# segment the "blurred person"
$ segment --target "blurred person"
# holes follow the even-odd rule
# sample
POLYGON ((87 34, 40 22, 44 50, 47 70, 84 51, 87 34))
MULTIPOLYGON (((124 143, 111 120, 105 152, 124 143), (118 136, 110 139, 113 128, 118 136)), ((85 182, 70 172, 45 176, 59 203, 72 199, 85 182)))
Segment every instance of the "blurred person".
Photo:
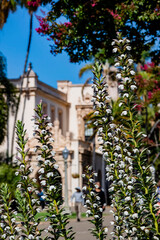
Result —
POLYGON ((41 188, 38 194, 37 194, 39 198, 41 207, 43 210, 45 206, 45 199, 43 191, 43 189, 41 188))
POLYGON ((100 201, 99 199, 100 203, 100 206, 103 210, 104 211, 106 206, 106 202, 105 195, 104 191, 101 189, 101 185, 100 182, 96 182, 95 185, 95 191, 97 195, 98 197, 99 195, 100 201))
POLYGON ((76 189, 76 192, 72 194, 71 199, 71 201, 72 203, 74 198, 75 200, 75 209, 78 223, 80 221, 81 213, 81 207, 83 203, 83 199, 81 189, 78 187, 74 188, 76 189))

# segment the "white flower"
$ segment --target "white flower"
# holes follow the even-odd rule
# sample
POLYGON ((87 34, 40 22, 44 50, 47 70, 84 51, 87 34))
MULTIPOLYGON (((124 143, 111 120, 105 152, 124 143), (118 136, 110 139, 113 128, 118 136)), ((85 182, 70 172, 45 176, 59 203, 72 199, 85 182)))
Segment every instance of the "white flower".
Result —
POLYGON ((130 46, 126 46, 126 48, 129 52, 131 49, 131 47, 130 46))
POLYGON ((43 180, 40 182, 42 186, 45 186, 46 185, 46 181, 44 180, 43 180))
POLYGON ((44 173, 44 168, 40 168, 38 171, 38 173, 44 173))
POLYGON ((20 166, 20 169, 24 169, 25 167, 24 163, 23 165, 22 163, 20 166))
POLYGON ((33 128, 36 130, 38 130, 38 125, 34 125, 33 128))
POLYGON ((50 138, 49 139, 50 142, 54 142, 54 140, 52 137, 50 138))
POLYGON ((110 187, 109 189, 109 193, 110 192, 114 191, 114 187, 110 187))
POLYGON ((32 150, 35 152, 37 152, 38 149, 36 147, 32 150))
POLYGON ((39 208, 36 209, 37 212, 41 212, 41 209, 39 208))
POLYGON ((128 216, 129 215, 128 211, 124 211, 124 216, 128 216))
POLYGON ((82 178, 86 177, 85 176, 85 174, 82 174, 82 178))
POLYGON ((36 203, 37 200, 35 199, 33 199, 31 200, 32 204, 36 203))
POLYGON ((111 127, 109 128, 113 128, 112 129, 116 127, 116 126, 117 125, 113 124, 108 125, 111 127))
POLYGON ((133 189, 133 186, 129 185, 126 187, 130 190, 133 189))
POLYGON ((130 86, 131 90, 133 90, 137 89, 136 85, 132 85, 130 86))
POLYGON ((117 62, 113 65, 116 67, 120 66, 120 64, 121 63, 117 62))
POLYGON ((121 84, 117 87, 121 90, 124 90, 124 86, 125 85, 121 84))
POLYGON ((124 97, 128 98, 129 96, 129 94, 128 93, 124 93, 123 96, 124 97))
POLYGON ((109 154, 107 153, 109 152, 106 152, 103 154, 103 158, 107 158, 109 154))
POLYGON ((93 175, 97 177, 98 175, 98 173, 93 173, 93 175))
POLYGON ((135 75, 135 71, 131 70, 130 73, 131 75, 135 75))
POLYGON ((111 98, 110 96, 106 96, 105 98, 108 102, 111 98))
POLYGON ((136 213, 135 212, 132 216, 133 220, 134 219, 138 218, 138 214, 136 213))
POLYGON ((103 146, 100 146, 99 149, 99 151, 103 151, 103 146))
POLYGON ((132 230, 134 232, 138 231, 137 230, 137 228, 133 227, 132 230))
POLYGON ((52 123, 48 123, 47 125, 48 127, 52 127, 53 124, 52 123))
POLYGON ((29 171, 32 172, 33 172, 33 168, 31 167, 29 167, 29 171))
POLYGON ((27 188, 29 192, 32 191, 32 187, 29 187, 27 188))
MULTIPOLYGON (((89 201, 87 198, 86 203, 90 204, 90 199, 89 201)), ((94 206, 93 205, 93 207, 94 207, 94 206)))
POLYGON ((41 160, 41 155, 38 155, 37 158, 37 160, 41 160))
POLYGON ((108 233, 108 228, 106 226, 104 229, 105 234, 106 233, 108 233))
POLYGON ((51 154, 54 158, 55 155, 55 151, 51 151, 51 154))
POLYGON ((85 191, 87 190, 87 187, 85 186, 81 189, 85 191))
POLYGON ((130 201, 131 199, 129 196, 125 198, 125 201, 130 201))
POLYGON ((17 188, 21 188, 21 184, 19 184, 18 183, 17 188))
POLYGON ((103 208, 99 208, 99 211, 102 212, 103 212, 103 208))
POLYGON ((129 77, 125 77, 124 80, 124 82, 126 82, 130 80, 130 78, 129 77))
POLYGON ((120 149, 121 151, 121 147, 118 145, 116 145, 115 150, 119 151, 120 149))
POLYGON ((55 191, 56 187, 53 185, 52 185, 48 188, 50 192, 51 191, 54 189, 55 191))
POLYGON ((113 53, 115 53, 119 50, 117 48, 113 48, 113 53))
POLYGON ((93 183, 94 181, 95 180, 91 178, 90 180, 89 178, 89 182, 93 183))
POLYGON ((113 225, 114 225, 114 221, 111 221, 110 224, 113 225))
POLYGON ((96 219, 100 217, 98 215, 94 215, 94 216, 96 219))
POLYGON ((90 212, 92 211, 88 210, 87 209, 86 214, 90 215, 92 213, 90 212))
POLYGON ((34 237, 31 233, 28 237, 30 239, 34 239, 34 237))
POLYGON ((44 163, 45 165, 49 165, 51 163, 50 160, 45 160, 44 163))
POLYGON ((43 145, 42 148, 43 150, 47 150, 48 149, 47 145, 43 145))
POLYGON ((49 172, 48 174, 47 172, 47 178, 52 177, 53 177, 53 172, 49 172))
POLYGON ((15 172, 15 175, 18 176, 19 174, 19 172, 15 172))
POLYGON ((12 234, 9 238, 9 240, 15 239, 15 238, 12 234))
POLYGON ((97 139, 98 141, 102 141, 103 138, 102 137, 98 137, 97 139))
POLYGON ((111 114, 112 113, 111 109, 106 109, 106 113, 111 114))
POLYGON ((116 74, 116 78, 119 79, 121 79, 122 78, 121 73, 117 73, 119 74, 116 74))
POLYGON ((99 202, 100 198, 99 195, 98 197, 97 195, 96 198, 99 202))
POLYGON ((111 46, 115 45, 115 41, 112 41, 111 45, 113 45, 111 46))
POLYGON ((134 149, 133 150, 134 153, 138 153, 140 151, 136 148, 134 149))
POLYGON ((44 136, 47 132, 46 130, 42 130, 41 132, 44 136))
POLYGON ((15 227, 15 229, 18 233, 19 232, 22 230, 18 227, 15 227))
POLYGON ((122 53, 119 58, 121 59, 125 57, 124 53, 123 55, 122 53))
POLYGON ((143 229, 141 230, 143 230, 147 227, 143 226, 139 228, 143 229))
POLYGON ((56 164, 53 165, 55 169, 58 169, 60 167, 56 164))
POLYGON ((127 115, 127 111, 123 111, 121 114, 121 116, 123 116, 127 115))
POLYGON ((128 63, 131 64, 133 63, 133 59, 128 59, 128 63))
POLYGON ((99 115, 99 111, 95 111, 94 114, 95 115, 99 115))

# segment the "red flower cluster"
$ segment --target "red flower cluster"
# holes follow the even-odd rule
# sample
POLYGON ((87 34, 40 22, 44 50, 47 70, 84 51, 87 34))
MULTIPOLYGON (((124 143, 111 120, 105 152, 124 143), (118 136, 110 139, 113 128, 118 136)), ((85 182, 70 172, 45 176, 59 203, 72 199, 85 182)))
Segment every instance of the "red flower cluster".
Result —
POLYGON ((121 16, 120 18, 119 13, 118 15, 116 10, 115 13, 111 10, 109 9, 106 10, 112 15, 115 20, 121 20, 121 16))
POLYGON ((40 27, 35 29, 40 35, 40 33, 43 34, 47 34, 49 28, 49 24, 47 22, 46 18, 43 18, 39 16, 36 16, 39 22, 40 26, 40 27))
POLYGON ((41 0, 30 0, 32 1, 27 1, 27 5, 30 7, 35 7, 33 8, 40 6, 41 0))

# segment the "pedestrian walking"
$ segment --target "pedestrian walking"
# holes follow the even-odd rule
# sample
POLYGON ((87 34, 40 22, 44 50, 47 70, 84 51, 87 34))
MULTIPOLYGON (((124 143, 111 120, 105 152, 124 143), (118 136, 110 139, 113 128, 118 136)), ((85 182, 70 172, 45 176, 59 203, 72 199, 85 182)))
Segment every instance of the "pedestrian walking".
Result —
POLYGON ((74 195, 71 196, 71 201, 72 203, 74 198, 75 200, 75 209, 78 223, 80 221, 81 213, 81 209, 83 202, 82 193, 80 188, 78 187, 74 188, 76 189, 76 192, 72 194, 74 195))
POLYGON ((157 191, 158 197, 157 195, 158 200, 158 204, 157 202, 158 206, 158 210, 157 215, 160 215, 160 179, 157 184, 157 191))
POLYGON ((96 182, 95 185, 95 191, 97 195, 98 197, 99 195, 100 206, 103 210, 104 211, 106 206, 106 202, 105 195, 104 191, 101 189, 101 185, 100 182, 96 182))
POLYGON ((45 205, 45 199, 43 191, 43 190, 42 188, 38 194, 40 202, 41 208, 44 209, 45 205))

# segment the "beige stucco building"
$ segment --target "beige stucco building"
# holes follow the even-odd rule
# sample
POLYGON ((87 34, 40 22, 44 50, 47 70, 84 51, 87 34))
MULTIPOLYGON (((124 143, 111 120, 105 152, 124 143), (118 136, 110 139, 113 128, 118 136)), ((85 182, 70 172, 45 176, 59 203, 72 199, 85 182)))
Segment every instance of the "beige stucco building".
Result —
MULTIPOLYGON (((62 154, 63 150, 66 146, 69 151, 69 156, 67 160, 68 165, 67 169, 68 183, 68 198, 69 204, 71 195, 77 186, 82 187, 84 183, 81 176, 84 171, 86 165, 91 165, 94 163, 95 170, 98 174, 98 180, 100 180, 104 189, 106 188, 105 181, 105 164, 102 158, 101 152, 98 149, 98 143, 95 138, 95 152, 93 141, 89 141, 89 137, 92 133, 92 129, 86 129, 85 119, 86 115, 92 111, 92 104, 91 100, 92 96, 92 89, 90 84, 85 87, 83 93, 83 98, 82 95, 82 90, 83 84, 73 84, 69 81, 57 81, 57 89, 56 89, 38 80, 38 77, 32 69, 31 64, 23 80, 21 99, 18 114, 18 119, 23 121, 27 130, 27 134, 29 138, 28 145, 30 149, 29 156, 31 160, 31 164, 34 169, 33 176, 37 173, 38 169, 36 157, 33 150, 36 143, 36 141, 33 136, 33 127, 34 123, 31 120, 35 114, 34 109, 38 103, 42 100, 43 106, 43 111, 51 117, 51 121, 53 124, 51 131, 53 134, 54 141, 53 146, 56 153, 55 158, 59 167, 63 189, 63 194, 64 196, 65 182, 65 177, 64 160, 62 154)), ((14 114, 11 110, 9 120, 9 127, 8 132, 9 140, 8 145, 9 151, 11 151, 11 147, 14 122, 14 114)), ((118 97, 117 82, 108 81, 109 85, 109 92, 113 99, 118 97)), ((19 89, 22 82, 22 78, 10 80, 19 89)), ((5 142, 0 148, 1 153, 6 152, 7 142, 5 142)), ((14 141, 14 155, 16 155, 16 144, 14 141)))

